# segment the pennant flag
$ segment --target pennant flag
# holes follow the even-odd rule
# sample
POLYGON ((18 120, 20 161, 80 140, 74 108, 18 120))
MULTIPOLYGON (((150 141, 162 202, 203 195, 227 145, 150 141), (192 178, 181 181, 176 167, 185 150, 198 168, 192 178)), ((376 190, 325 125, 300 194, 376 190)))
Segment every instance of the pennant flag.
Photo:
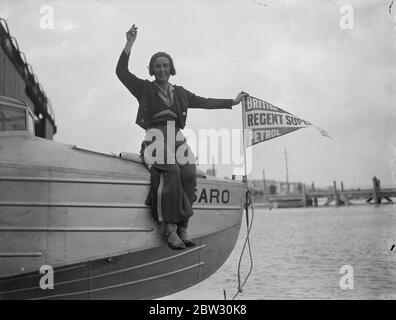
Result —
POLYGON ((327 132, 311 123, 265 101, 249 96, 248 96, 242 105, 244 131, 248 134, 245 135, 246 146, 250 146, 255 144, 275 138, 305 127, 312 126, 319 130, 323 136, 331 138, 327 132))

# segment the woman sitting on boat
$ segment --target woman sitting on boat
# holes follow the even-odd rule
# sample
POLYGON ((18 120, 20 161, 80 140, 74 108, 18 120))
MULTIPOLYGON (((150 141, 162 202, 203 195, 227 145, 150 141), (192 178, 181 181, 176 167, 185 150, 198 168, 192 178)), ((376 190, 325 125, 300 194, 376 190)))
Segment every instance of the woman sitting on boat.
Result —
POLYGON ((136 98, 139 103, 136 123, 147 131, 142 143, 141 154, 146 166, 150 169, 151 179, 151 204, 153 216, 156 221, 163 222, 165 236, 169 247, 178 250, 195 245, 187 234, 188 221, 193 214, 192 206, 194 197, 196 182, 196 168, 193 155, 181 131, 185 125, 188 108, 223 109, 230 109, 234 105, 239 104, 247 94, 242 92, 234 99, 216 99, 199 97, 180 86, 169 84, 169 77, 176 74, 173 61, 169 54, 162 52, 155 53, 149 63, 149 75, 155 77, 154 81, 143 80, 128 71, 128 62, 131 50, 137 35, 137 28, 134 24, 126 33, 127 41, 118 61, 116 72, 119 79, 136 98), (175 132, 175 135, 170 136, 169 132, 175 132), (182 154, 183 161, 179 160, 182 154))

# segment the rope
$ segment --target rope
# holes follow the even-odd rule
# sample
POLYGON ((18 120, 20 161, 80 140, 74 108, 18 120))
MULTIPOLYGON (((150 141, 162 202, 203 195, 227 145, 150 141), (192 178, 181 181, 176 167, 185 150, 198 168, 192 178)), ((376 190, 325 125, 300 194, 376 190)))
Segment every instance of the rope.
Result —
MULTIPOLYGON (((250 234, 253 223, 254 215, 253 201, 252 196, 249 189, 246 160, 246 150, 245 127, 245 123, 246 122, 242 121, 242 127, 244 128, 243 133, 244 138, 243 140, 244 158, 244 162, 245 174, 243 180, 247 186, 247 190, 245 195, 245 199, 246 225, 247 231, 241 254, 239 258, 238 267, 238 286, 237 291, 232 298, 233 301, 243 289, 243 287, 248 279, 252 271, 253 267, 253 261, 251 248, 250 241, 250 234), (243 282, 241 284, 241 264, 242 260, 246 247, 247 244, 248 246, 250 262, 250 268, 243 282), (251 221, 249 224, 249 214, 248 207, 252 204, 252 210, 251 221)), ((246 101, 246 96, 242 101, 242 119, 245 119, 246 101)), ((226 301, 226 293, 223 288, 224 298, 226 301)))
MULTIPOLYGON (((231 300, 233 300, 243 291, 243 287, 248 279, 252 271, 253 267, 253 260, 251 247, 250 242, 250 234, 253 223, 254 218, 254 214, 253 201, 250 191, 248 190, 245 195, 246 199, 245 207, 246 217, 246 224, 247 232, 241 254, 239 258, 238 267, 238 287, 236 292, 231 300), (241 278, 241 266, 242 258, 246 248, 246 244, 248 247, 250 263, 250 267, 248 273, 242 283, 241 278), (248 208, 251 204, 251 211, 252 211, 250 223, 249 222, 249 213, 248 208)), ((226 292, 223 288, 224 299, 226 300, 226 292)))

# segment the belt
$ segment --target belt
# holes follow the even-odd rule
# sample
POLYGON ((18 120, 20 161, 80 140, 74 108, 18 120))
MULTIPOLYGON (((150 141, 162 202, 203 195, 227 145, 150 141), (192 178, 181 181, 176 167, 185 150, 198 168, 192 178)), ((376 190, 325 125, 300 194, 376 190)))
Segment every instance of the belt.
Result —
POLYGON ((167 122, 170 121, 175 122, 175 129, 176 131, 180 130, 180 126, 178 125, 176 120, 161 120, 153 122, 152 122, 148 128, 149 129, 167 126, 167 122))

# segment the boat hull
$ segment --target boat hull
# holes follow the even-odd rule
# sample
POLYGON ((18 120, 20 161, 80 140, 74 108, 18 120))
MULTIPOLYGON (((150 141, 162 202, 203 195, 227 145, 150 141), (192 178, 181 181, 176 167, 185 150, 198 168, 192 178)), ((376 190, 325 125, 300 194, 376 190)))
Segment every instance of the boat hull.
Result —
POLYGON ((201 281, 217 270, 224 262, 232 251, 239 233, 246 187, 244 183, 220 179, 208 179, 201 177, 197 179, 196 199, 194 203, 194 214, 189 223, 189 233, 197 245, 182 251, 169 250, 162 236, 161 224, 153 220, 150 208, 144 203, 150 188, 149 173, 140 161, 131 161, 115 156, 105 155, 30 136, 0 137, 0 299, 146 299, 159 297, 184 289, 201 281), (54 289, 42 289, 39 281, 50 274, 39 273, 48 266, 53 270, 54 289))
POLYGON ((231 252, 239 233, 239 225, 194 239, 196 247, 180 251, 171 250, 165 245, 140 251, 63 267, 54 270, 54 285, 53 289, 42 290, 39 285, 40 279, 44 275, 37 272, 6 278, 1 280, 2 299, 152 299, 171 294, 189 287, 200 282, 215 272, 225 261, 231 252))

